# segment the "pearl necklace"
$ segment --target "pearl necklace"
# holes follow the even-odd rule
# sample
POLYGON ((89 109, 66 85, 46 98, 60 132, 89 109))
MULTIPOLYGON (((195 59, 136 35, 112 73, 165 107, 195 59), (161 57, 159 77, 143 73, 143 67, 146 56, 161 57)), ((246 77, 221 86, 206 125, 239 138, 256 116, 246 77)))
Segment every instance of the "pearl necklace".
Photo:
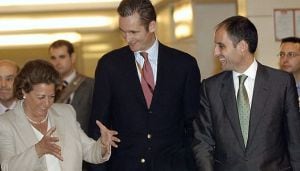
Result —
POLYGON ((46 116, 43 120, 42 120, 38 122, 36 121, 34 121, 31 119, 25 114, 26 117, 29 121, 30 122, 34 124, 37 124, 38 125, 43 123, 47 121, 48 117, 48 112, 46 116))
POLYGON ((43 120, 42 120, 38 122, 36 121, 32 121, 34 120, 30 119, 28 115, 26 114, 23 106, 24 100, 21 101, 21 106, 26 117, 29 122, 34 124, 39 125, 45 122, 46 120, 47 122, 48 116, 48 112, 46 116, 43 120))

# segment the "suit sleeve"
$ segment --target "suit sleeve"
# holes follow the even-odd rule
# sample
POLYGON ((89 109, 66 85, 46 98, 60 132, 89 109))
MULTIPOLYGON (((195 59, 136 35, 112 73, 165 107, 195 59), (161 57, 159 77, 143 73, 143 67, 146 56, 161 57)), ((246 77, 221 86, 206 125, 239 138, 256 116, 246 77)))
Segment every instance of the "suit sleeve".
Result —
POLYGON ((184 102, 185 122, 185 127, 189 143, 190 145, 193 138, 193 132, 194 134, 192 123, 199 108, 200 94, 200 82, 201 78, 199 69, 197 63, 197 61, 193 58, 192 64, 189 70, 186 83, 185 85, 184 102))
POLYGON ((205 79, 202 83, 202 88, 200 94, 200 109, 198 114, 195 120, 194 121, 193 125, 195 132, 194 134, 195 140, 193 144, 193 149, 197 166, 199 171, 213 171, 213 166, 214 160, 213 155, 215 146, 215 142, 213 134, 213 126, 211 112, 209 100, 206 93, 206 88, 205 79))
POLYGON ((80 129, 80 135, 82 144, 83 154, 83 160, 88 162, 91 163, 97 164, 102 163, 109 160, 109 159, 111 155, 111 145, 107 150, 107 151, 103 156, 101 153, 104 147, 101 143, 100 141, 100 137, 97 141, 95 141, 91 138, 87 137, 87 135, 81 129, 79 125, 78 124, 78 128, 80 129))
POLYGON ((111 89, 109 82, 109 73, 108 68, 104 61, 101 58, 98 63, 96 68, 95 75, 95 80, 93 97, 92 104, 92 110, 90 122, 89 134, 92 138, 97 139, 100 137, 100 133, 98 128, 96 124, 96 120, 100 120, 106 127, 110 128, 110 124, 109 120, 110 110, 109 111, 110 105, 111 94, 110 87, 111 89))
MULTIPOLYGON (((96 124, 96 120, 100 120, 107 128, 110 128, 109 115, 110 117, 110 105, 111 93, 109 81, 108 68, 104 61, 105 56, 103 56, 99 61, 96 68, 95 74, 95 78, 94 91, 93 96, 92 105, 89 128, 89 136, 96 140, 100 137, 100 133, 99 129, 96 124)), ((106 164, 95 165, 91 164, 88 166, 90 167, 90 171, 105 171, 106 169, 106 164)))
MULTIPOLYGON (((81 128, 79 123, 76 120, 75 116, 74 115, 73 121, 76 122, 76 128, 79 134, 79 139, 80 137, 81 144, 83 151, 83 160, 88 162, 96 164, 106 162, 104 161, 108 161, 111 155, 111 147, 108 148, 106 153, 103 155, 102 156, 102 151, 105 147, 101 144, 100 139, 99 137, 97 141, 96 141, 91 138, 89 138, 81 128)), ((72 113, 75 113, 74 109, 72 113)))
MULTIPOLYGON (((109 147, 104 155, 102 155, 102 151, 104 147, 102 145, 100 142, 100 138, 96 141, 91 138, 88 137, 85 133, 80 126, 79 122, 76 119, 76 113, 74 109, 71 105, 68 105, 68 111, 62 110, 57 110, 62 112, 60 113, 65 113, 65 120, 69 121, 73 125, 68 127, 68 129, 75 129, 76 134, 72 136, 73 140, 69 139, 68 141, 72 141, 73 143, 80 142, 83 156, 83 160, 88 162, 91 163, 96 163, 94 164, 102 163, 106 161, 110 158, 111 152, 111 147, 109 147), (71 114, 69 115, 66 114, 71 114)), ((74 148, 72 152, 72 148, 68 148, 68 146, 64 146, 66 152, 67 151, 70 153, 74 152, 74 148)), ((70 131, 69 134, 74 131, 70 131)))
POLYGON ((290 75, 289 81, 285 81, 287 82, 287 86, 285 100, 285 107, 284 107, 286 119, 285 118, 286 124, 286 134, 284 134, 288 136, 288 148, 290 156, 290 160, 293 170, 296 171, 300 170, 300 136, 299 132, 300 128, 300 116, 298 103, 298 99, 295 81, 292 75, 290 75))

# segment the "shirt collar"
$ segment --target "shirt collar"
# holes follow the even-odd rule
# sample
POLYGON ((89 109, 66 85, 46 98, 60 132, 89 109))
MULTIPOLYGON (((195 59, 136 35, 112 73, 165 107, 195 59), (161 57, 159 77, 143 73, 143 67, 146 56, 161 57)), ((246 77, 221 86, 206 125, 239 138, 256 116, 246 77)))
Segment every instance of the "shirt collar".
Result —
MULTIPOLYGON (((147 52, 148 53, 148 57, 149 61, 153 61, 157 60, 158 54, 158 50, 159 44, 157 39, 156 39, 151 47, 145 51, 144 50, 143 52, 147 52)), ((142 51, 137 51, 138 52, 134 52, 134 54, 137 58, 138 56, 142 57, 140 54, 140 52, 142 52, 142 51)))
POLYGON ((233 76, 235 77, 239 77, 238 76, 243 74, 247 76, 253 80, 255 80, 256 74, 257 69, 258 65, 257 61, 254 59, 253 62, 244 73, 240 73, 233 71, 231 72, 233 72, 233 76))
POLYGON ((14 101, 13 102, 8 108, 1 103, 0 104, 0 109, 3 109, 4 112, 6 110, 9 109, 11 110, 12 108, 13 110, 16 104, 16 100, 14 101))
POLYGON ((76 71, 74 69, 73 71, 69 76, 64 79, 64 80, 68 82, 69 85, 71 83, 74 78, 75 80, 76 75, 76 71))

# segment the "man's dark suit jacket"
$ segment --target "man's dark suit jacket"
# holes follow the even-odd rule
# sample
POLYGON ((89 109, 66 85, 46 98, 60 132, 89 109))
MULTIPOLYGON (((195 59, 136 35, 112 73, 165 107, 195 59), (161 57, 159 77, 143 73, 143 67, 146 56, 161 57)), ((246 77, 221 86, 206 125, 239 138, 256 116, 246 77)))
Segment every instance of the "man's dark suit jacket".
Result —
MULTIPOLYGON (((200 72, 195 58, 186 53, 171 48, 159 43, 158 58, 157 79, 151 106, 148 110, 141 86, 136 66, 134 53, 130 50, 128 46, 115 50, 103 56, 99 62, 96 71, 93 103, 92 124, 97 119, 103 121, 106 126, 117 131, 121 140, 117 149, 113 149, 111 157, 107 164, 110 171, 191 171, 195 170, 195 165, 192 150, 190 143, 193 136, 192 122, 199 108, 200 72)), ((98 128, 94 127, 92 129, 93 137, 99 137, 98 128)))
MULTIPOLYGON (((93 92, 94 80, 91 78, 85 76, 85 79, 74 93, 74 95, 71 104, 74 108, 76 112, 76 117, 78 122, 80 123, 81 127, 85 132, 86 133, 88 133, 89 124, 91 112, 92 104, 93 92)), ((97 123, 92 123, 95 124, 97 123)))
POLYGON ((258 64, 253 94, 250 117, 248 144, 245 148, 240 127, 233 80, 231 71, 225 71, 202 82, 201 103, 200 113, 194 125, 195 129, 195 136, 198 141, 194 148, 194 150, 199 171, 270 171, 289 170, 300 171, 300 118, 297 101, 297 94, 293 77, 282 71, 280 71, 258 64))

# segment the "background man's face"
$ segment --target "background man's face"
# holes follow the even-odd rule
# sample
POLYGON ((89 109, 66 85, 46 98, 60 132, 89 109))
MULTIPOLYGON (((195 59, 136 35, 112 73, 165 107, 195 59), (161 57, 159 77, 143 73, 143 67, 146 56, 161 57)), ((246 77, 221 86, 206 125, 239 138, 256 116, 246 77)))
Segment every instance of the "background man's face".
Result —
POLYGON ((7 63, 0 63, 0 101, 1 103, 12 100, 14 99, 13 92, 13 83, 15 78, 17 74, 17 68, 11 64, 7 63))
POLYGON ((295 43, 287 42, 288 43, 284 43, 281 45, 280 56, 280 68, 285 71, 292 73, 300 72, 300 45, 299 43, 295 43))
POLYGON ((62 47, 52 48, 49 50, 50 56, 50 61, 54 66, 55 68, 60 74, 63 78, 68 76, 68 75, 72 73, 74 64, 75 64, 75 59, 74 55, 70 55, 67 50, 67 47, 65 46, 60 46, 62 47))

